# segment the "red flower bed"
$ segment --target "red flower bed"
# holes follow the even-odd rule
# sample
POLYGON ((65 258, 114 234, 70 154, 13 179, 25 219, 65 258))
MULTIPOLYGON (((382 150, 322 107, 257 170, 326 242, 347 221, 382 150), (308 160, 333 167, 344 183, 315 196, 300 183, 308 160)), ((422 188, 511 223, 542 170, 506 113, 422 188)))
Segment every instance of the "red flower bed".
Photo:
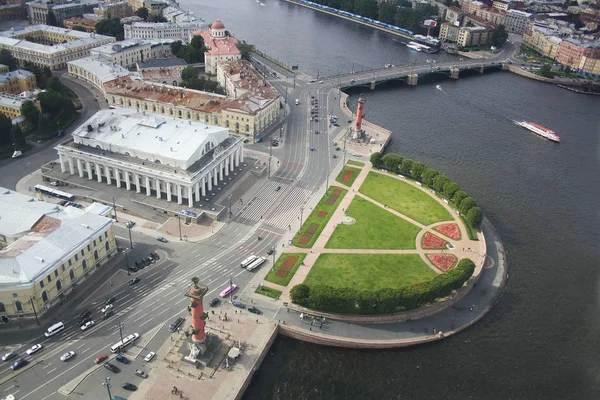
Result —
POLYGON ((455 264, 457 260, 457 257, 451 254, 426 254, 427 258, 436 266, 440 269, 445 272, 449 271, 455 264))
POLYGON ((425 249, 445 249, 446 247, 447 242, 444 240, 434 235, 429 232, 428 232, 423 235, 422 242, 422 248, 425 249))
POLYGON ((453 239, 457 240, 461 238, 461 234, 458 225, 454 223, 449 223, 451 224, 445 224, 434 227, 433 229, 438 232, 452 239, 453 239))

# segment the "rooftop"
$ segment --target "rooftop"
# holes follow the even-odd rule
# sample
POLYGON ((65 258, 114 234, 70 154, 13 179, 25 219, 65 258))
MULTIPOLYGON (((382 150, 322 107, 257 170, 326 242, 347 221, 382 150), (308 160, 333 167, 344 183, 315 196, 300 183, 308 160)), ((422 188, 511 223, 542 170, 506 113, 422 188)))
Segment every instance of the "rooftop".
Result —
POLYGON ((229 36, 222 38, 213 39, 212 35, 210 30, 206 31, 198 31, 192 32, 192 36, 200 35, 203 37, 205 44, 208 48, 208 49, 205 53, 212 55, 214 55, 241 54, 237 47, 238 41, 235 37, 229 36))
POLYGON ((174 67, 187 66, 187 62, 180 58, 162 58, 160 59, 151 59, 144 62, 138 65, 139 69, 154 68, 165 68, 174 67))
POLYGON ((126 69, 100 56, 89 56, 87 57, 78 59, 68 62, 68 64, 88 71, 98 78, 103 83, 109 82, 124 76, 129 76, 130 72, 126 69))
POLYGON ((35 75, 29 71, 25 70, 19 70, 21 69, 9 72, 0 74, 0 83, 4 83, 12 79, 27 79, 35 75))
POLYGON ((261 108, 272 100, 278 98, 280 95, 270 83, 257 73, 250 63, 244 60, 234 60, 236 61, 221 62, 220 66, 233 85, 237 93, 233 96, 242 100, 235 103, 236 108, 246 108, 247 111, 254 112, 261 108), (248 103, 244 106, 243 101, 247 101, 248 103))
POLYGON ((121 52, 130 50, 139 47, 144 46, 151 45, 151 43, 142 39, 128 39, 121 41, 107 44, 94 48, 92 52, 110 55, 116 54, 121 52))
POLYGON ((95 6, 101 3, 100 2, 99 0, 76 0, 74 1, 63 4, 55 5, 51 8, 53 9, 57 9, 70 8, 78 6, 86 6, 93 5, 95 6))
POLYGON ((33 197, 28 196, 0 187, 0 234, 7 236, 12 236, 28 231, 44 214, 51 213, 58 211, 58 206, 54 204, 36 201, 33 197))
POLYGON ((0 93, 0 106, 3 106, 11 108, 18 108, 20 109, 23 103, 23 102, 27 101, 27 99, 20 97, 16 95, 8 94, 4 93, 0 93))

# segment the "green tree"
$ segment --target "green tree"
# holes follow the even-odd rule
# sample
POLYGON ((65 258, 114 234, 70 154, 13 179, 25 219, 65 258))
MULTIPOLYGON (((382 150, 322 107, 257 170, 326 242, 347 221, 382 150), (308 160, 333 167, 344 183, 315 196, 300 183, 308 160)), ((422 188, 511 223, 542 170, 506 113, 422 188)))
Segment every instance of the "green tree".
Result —
POLYGON ((445 176, 440 174, 440 175, 435 176, 433 180, 433 187, 436 191, 441 192, 443 189, 445 184, 451 180, 445 176))
POLYGON ((432 168, 426 167, 423 172, 422 175, 422 182, 426 184, 427 186, 432 187, 433 187, 433 181, 435 177, 440 173, 432 168))
POLYGON ((86 27, 85 27, 81 25, 74 25, 72 29, 76 31, 87 32, 87 31, 86 27))
POLYGON ((52 26, 59 26, 58 22, 55 15, 52 11, 49 10, 46 20, 46 24, 52 26))
POLYGON ((32 101, 28 100, 22 103, 21 109, 21 113, 24 117, 27 122, 34 126, 38 123, 38 118, 40 113, 38 109, 32 101))
POLYGON ((391 172, 395 172, 399 171, 402 162, 402 158, 400 155, 393 153, 388 153, 383 156, 381 160, 384 168, 391 172))
POLYGON ((135 15, 143 19, 146 21, 148 20, 149 12, 149 11, 147 8, 143 7, 136 9, 135 15))
POLYGON ((177 56, 181 50, 181 49, 183 46, 182 41, 174 41, 176 42, 172 42, 171 45, 170 44, 172 54, 177 56))
POLYGON ((49 135, 51 131, 50 122, 42 113, 39 113, 38 116, 37 127, 38 137, 41 138, 47 138, 49 135))
POLYGON ((469 225, 473 228, 478 228, 480 225, 482 221, 482 217, 483 217, 481 208, 480 208, 476 206, 471 208, 468 212, 466 216, 466 220, 469 225))
POLYGON ((0 49, 0 64, 4 64, 4 65, 8 66, 10 71, 16 70, 18 65, 18 61, 15 59, 10 51, 6 49, 2 49, 1 51, 0 49))
POLYGON ((411 176, 415 179, 421 181, 422 179, 422 174, 425 168, 425 164, 418 162, 413 162, 413 163, 411 171, 411 176))
POLYGON ((501 47, 503 46, 508 38, 508 34, 505 29, 504 25, 500 24, 493 32, 492 34, 491 41, 492 46, 501 47))
POLYGON ((443 193, 449 198, 447 199, 452 199, 453 195, 460 189, 460 187, 457 183, 450 181, 446 183, 445 183, 443 187, 443 193))
POLYGON ((193 36, 190 42, 190 46, 199 50, 203 51, 207 50, 206 49, 203 37, 200 35, 197 35, 193 36))
POLYGON ((454 194, 452 198, 452 200, 455 204, 457 207, 464 198, 468 197, 468 196, 465 192, 461 190, 457 190, 454 194))
POLYGON ((308 305, 309 299, 311 292, 310 288, 304 284, 298 284, 291 289, 290 294, 291 299, 293 303, 303 305, 308 305))
POLYGON ((476 206, 476 200, 471 197, 465 197, 460 203, 458 208, 461 214, 466 216, 467 215, 469 210, 474 207, 476 206))
POLYGON ((550 65, 549 64, 545 64, 540 68, 539 73, 541 76, 546 77, 551 79, 554 78, 554 73, 553 73, 550 65))
POLYGON ((375 152, 371 155, 370 160, 371 164, 372 162, 373 167, 377 168, 381 168, 382 164, 382 156, 380 152, 375 152))
POLYGON ((12 124, 11 135, 12 141, 15 145, 15 149, 22 149, 24 146, 26 142, 25 140, 25 136, 22 131, 19 125, 20 124, 14 124, 13 126, 12 124))
POLYGON ((413 164, 412 160, 405 158, 402 160, 402 164, 400 170, 401 174, 405 175, 409 175, 412 168, 412 164, 413 164))
POLYGON ((0 146, 6 146, 10 145, 14 142, 11 136, 12 123, 10 118, 7 117, 0 113, 0 146))
POLYGON ((378 4, 376 0, 354 0, 354 13, 369 18, 376 19, 378 16, 377 6, 378 4))
POLYGON ((242 59, 247 60, 249 61, 250 57, 250 55, 254 49, 254 46, 250 44, 245 41, 240 42, 242 43, 238 43, 238 48, 241 54, 242 59))
POLYGON ((379 18, 378 16, 379 21, 389 24, 394 24, 397 6, 395 4, 386 2, 381 8, 379 12, 379 18))
POLYGON ((196 68, 192 66, 187 66, 182 70, 181 74, 181 78, 184 82, 188 82, 199 78, 199 70, 196 68))
POLYGON ((46 89, 47 87, 47 77, 42 69, 36 65, 29 62, 25 62, 23 68, 24 69, 28 71, 29 71, 35 75, 36 79, 37 86, 41 89, 46 89))
POLYGON ((109 19, 103 19, 98 22, 95 26, 96 31, 98 34, 111 36, 115 37, 118 41, 122 41, 124 38, 124 29, 121 23, 119 18, 113 18, 109 19))

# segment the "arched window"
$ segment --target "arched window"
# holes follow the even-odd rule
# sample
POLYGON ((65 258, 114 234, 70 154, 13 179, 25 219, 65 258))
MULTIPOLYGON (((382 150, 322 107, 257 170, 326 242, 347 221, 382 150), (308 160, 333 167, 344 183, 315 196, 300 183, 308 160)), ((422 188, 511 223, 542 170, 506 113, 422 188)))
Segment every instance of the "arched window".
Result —
POLYGON ((107 253, 109 250, 109 243, 110 242, 106 241, 105 246, 107 253))
POLYGON ((43 291, 42 294, 42 299, 44 303, 47 303, 49 299, 48 296, 47 292, 45 291, 43 291))
POLYGON ((4 313, 6 312, 5 305, 2 303, 0 303, 0 313, 4 313))
POLYGON ((60 280, 59 279, 56 283, 56 287, 58 292, 60 292, 62 289, 62 284, 60 280))
POLYGON ((23 312, 23 310, 22 303, 19 301, 15 301, 14 305, 17 312, 23 312))
POLYGON ((94 257, 95 261, 97 261, 99 257, 98 255, 98 251, 96 250, 94 250, 94 257))
POLYGON ((87 261, 84 259, 82 262, 82 266, 83 270, 87 269, 87 261))
POLYGON ((176 80, 173 81, 173 86, 177 86, 178 84, 176 80))
POLYGON ((73 270, 70 270, 69 276, 70 276, 71 281, 74 281, 75 279, 75 275, 73 270))

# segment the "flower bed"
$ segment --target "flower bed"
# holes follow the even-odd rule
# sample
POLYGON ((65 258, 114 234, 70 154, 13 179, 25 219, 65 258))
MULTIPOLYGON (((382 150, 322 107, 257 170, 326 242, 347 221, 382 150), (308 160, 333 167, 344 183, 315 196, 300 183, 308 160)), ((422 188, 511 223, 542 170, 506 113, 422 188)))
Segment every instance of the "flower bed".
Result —
POLYGON ((445 272, 449 271, 457 262, 457 257, 451 254, 426 254, 427 258, 438 268, 445 272))
POLYGON ((455 223, 451 223, 449 224, 445 224, 434 227, 433 229, 438 232, 452 239, 458 240, 461 238, 461 234, 458 225, 455 223))
POLYGON ((444 240, 433 234, 429 232, 428 232, 423 235, 422 242, 422 248, 425 249, 445 249, 448 242, 444 240))

